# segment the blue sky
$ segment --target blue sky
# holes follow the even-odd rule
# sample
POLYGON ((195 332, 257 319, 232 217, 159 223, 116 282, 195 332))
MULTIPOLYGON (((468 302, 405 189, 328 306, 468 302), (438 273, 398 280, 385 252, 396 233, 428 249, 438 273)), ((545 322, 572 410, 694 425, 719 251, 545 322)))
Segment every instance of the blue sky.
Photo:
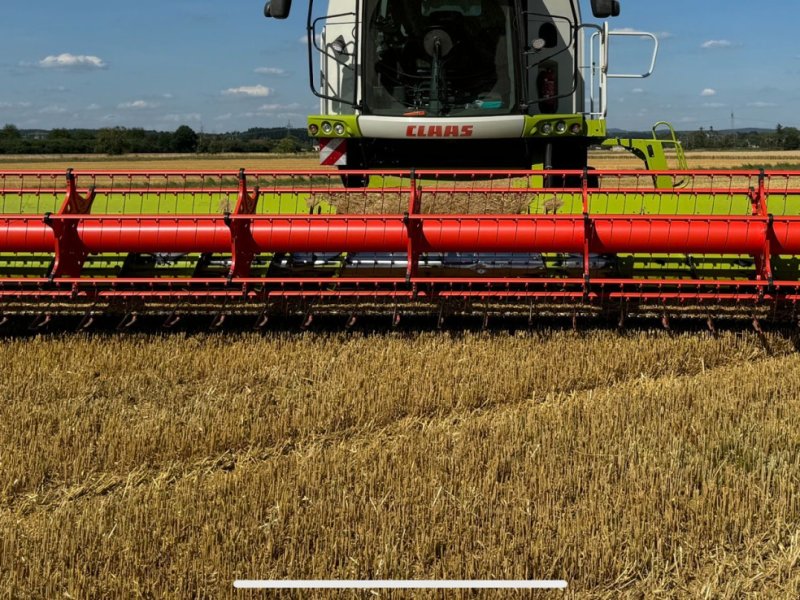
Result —
MULTIPOLYGON (((210 132, 241 130, 255 126, 304 126, 306 113, 317 111, 317 102, 309 90, 304 34, 306 3, 295 0, 292 18, 282 22, 262 18, 262 0, 137 0, 133 2, 82 0, 67 2, 6 0, 0 32, 0 125, 11 122, 23 128, 127 126, 171 130, 183 123, 210 132)), ((612 20, 612 29, 632 29, 656 32, 662 43, 655 74, 645 80, 614 80, 610 90, 609 126, 642 129, 664 118, 682 129, 730 127, 732 112, 737 127, 800 126, 800 40, 796 23, 800 8, 796 0, 762 0, 758 3, 726 0, 622 0, 622 16, 612 20)), ((644 43, 636 38, 623 40, 611 52, 612 70, 639 70, 646 62, 644 43)), ((584 17, 591 21, 588 0, 584 1, 584 17)))

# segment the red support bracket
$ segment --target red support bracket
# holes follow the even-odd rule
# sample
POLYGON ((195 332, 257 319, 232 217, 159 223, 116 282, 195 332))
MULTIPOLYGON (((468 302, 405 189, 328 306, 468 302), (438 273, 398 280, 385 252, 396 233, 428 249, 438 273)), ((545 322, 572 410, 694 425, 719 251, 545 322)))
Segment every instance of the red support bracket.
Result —
POLYGON ((767 229, 765 237, 765 242, 761 253, 754 256, 754 259, 757 272, 757 279, 766 281, 771 285, 773 281, 773 275, 771 265, 771 241, 774 236, 773 227, 774 218, 772 214, 768 213, 766 185, 765 182, 765 172, 761 168, 758 179, 758 185, 757 189, 751 189, 750 196, 753 216, 767 217, 767 229))
POLYGON ((590 242, 593 234, 594 226, 589 213, 588 169, 584 168, 582 179, 582 200, 584 228, 583 255, 583 286, 584 296, 588 297, 590 290, 590 242))
MULTIPOLYGON (((231 213, 225 212, 224 220, 231 232, 231 265, 228 276, 228 280, 241 277, 249 277, 252 261, 256 253, 256 248, 251 229, 253 219, 231 219, 231 213)), ((253 195, 248 194, 246 180, 245 169, 240 169, 238 177, 239 183, 237 202, 232 215, 251 215, 255 214, 260 193, 259 187, 255 186, 253 195)))
MULTIPOLYGON (((410 187, 409 206, 408 210, 404 215, 404 221, 407 231, 408 242, 407 247, 407 257, 408 261, 406 275, 406 279, 407 283, 411 284, 413 279, 418 275, 418 265, 420 253, 417 246, 422 234, 422 223, 418 216, 421 209, 421 199, 422 189, 417 185, 416 174, 412 168, 410 175, 410 187)), ((414 282, 412 290, 416 291, 416 285, 414 282)))
POLYGON ((55 247, 55 257, 49 276, 51 281, 60 277, 76 278, 80 276, 83 265, 88 254, 78 234, 78 229, 81 219, 60 219, 61 215, 74 215, 89 214, 95 195, 94 185, 90 187, 87 195, 83 197, 77 192, 76 178, 71 168, 66 171, 67 189, 66 196, 59 211, 55 216, 48 212, 44 216, 44 222, 54 231, 55 247))

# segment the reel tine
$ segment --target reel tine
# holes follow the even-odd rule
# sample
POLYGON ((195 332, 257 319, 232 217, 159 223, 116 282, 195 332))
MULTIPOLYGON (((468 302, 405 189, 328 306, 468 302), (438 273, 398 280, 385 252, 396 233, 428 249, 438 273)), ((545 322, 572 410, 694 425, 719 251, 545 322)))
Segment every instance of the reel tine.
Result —
POLYGON ((209 327, 211 331, 216 331, 220 329, 223 325, 226 319, 226 314, 221 312, 214 317, 209 327))
POLYGON ((162 326, 162 327, 166 329, 172 329, 181 319, 181 315, 174 311, 167 317, 162 326))
POLYGON ((757 316, 754 316, 752 320, 752 326, 756 333, 760 334, 758 335, 763 335, 764 333, 759 320, 757 316))
POLYGON ((663 312, 661 319, 661 322, 662 326, 666 331, 671 332, 671 327, 669 315, 667 312, 663 312))
POLYGON ((116 331, 120 331, 131 328, 137 321, 138 319, 138 314, 135 312, 130 312, 125 315, 116 327, 116 331))
POLYGON ((87 311, 77 326, 77 331, 86 331, 91 327, 95 320, 95 315, 93 311, 87 311))
POLYGON ((345 331, 349 331, 354 327, 358 320, 356 315, 355 314, 351 314, 348 319, 345 326, 345 331))
POLYGON ((256 330, 260 330, 264 328, 267 324, 269 319, 266 308, 257 318, 252 329, 256 330))
MULTIPOLYGON (((392 328, 397 328, 399 325, 401 321, 401 313, 397 311, 396 307, 392 317, 392 328)), ((800 321, 799 324, 800 326, 800 321)))
POLYGON ((0 315, 0 327, 4 326, 6 324, 9 322, 9 319, 7 315, 3 314, 4 315, 0 315))
POLYGON ((313 318, 313 313, 309 312, 310 313, 307 313, 300 327, 301 331, 306 331, 310 327, 313 322, 314 316, 313 318))
POLYGON ((707 327, 709 331, 712 336, 716 337, 717 333, 717 331, 713 317, 710 315, 708 315, 706 322, 707 327))
POLYGON ((32 331, 38 331, 47 326, 52 320, 52 314, 49 312, 44 312, 38 314, 33 320, 29 326, 28 329, 32 331))

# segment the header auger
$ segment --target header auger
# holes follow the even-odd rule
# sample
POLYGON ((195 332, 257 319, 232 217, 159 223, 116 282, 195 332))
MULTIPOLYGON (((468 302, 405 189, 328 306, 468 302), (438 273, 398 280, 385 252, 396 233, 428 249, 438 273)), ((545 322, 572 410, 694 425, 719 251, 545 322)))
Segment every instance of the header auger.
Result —
MULTIPOLYGON (((0 172, 0 308, 1 314, 76 315, 117 314, 126 325, 145 313, 165 314, 169 324, 180 314, 211 314, 216 324, 232 313, 250 314, 262 325, 273 315, 353 314, 472 313, 667 315, 678 313, 794 319, 800 286, 800 171, 689 171, 672 127, 658 122, 651 139, 609 139, 605 132, 609 79, 650 76, 659 44, 655 35, 583 23, 578 0, 329 0, 327 13, 319 16, 310 0, 307 24, 312 89, 320 98, 320 114, 308 117, 308 134, 319 142, 323 171, 158 171, 0 172), (652 55, 639 74, 614 73, 608 66, 608 46, 613 38, 652 42, 652 55), (618 144, 644 160, 644 170, 598 171, 589 167, 589 148, 618 144)), ((616 0, 592 0, 593 15, 603 19, 620 13, 616 0)), ((286 18, 290 2, 273 0, 265 11, 268 16, 286 18)))

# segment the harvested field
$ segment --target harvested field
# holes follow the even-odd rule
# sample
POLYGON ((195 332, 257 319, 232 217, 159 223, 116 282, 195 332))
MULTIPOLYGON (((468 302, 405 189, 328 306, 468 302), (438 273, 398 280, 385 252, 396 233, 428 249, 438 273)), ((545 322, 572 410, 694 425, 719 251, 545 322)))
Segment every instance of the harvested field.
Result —
MULTIPOLYGON (((235 578, 514 578, 567 579, 568 593, 517 594, 479 593, 274 594, 264 597, 381 598, 620 597, 800 597, 800 368, 797 333, 669 333, 658 330, 568 332, 542 329, 511 332, 315 332, 52 335, 3 339, 0 416, 0 598, 262 597, 232 590, 235 578)), ((98 161, 0 159, 0 168, 143 168, 158 169, 313 168, 314 157, 284 164, 260 157, 124 158, 98 161)), ((734 153, 711 157, 689 155, 690 166, 726 168, 774 159, 734 153)), ((615 153, 606 168, 633 168, 615 153)), ((779 152, 775 164, 797 160, 779 152)))
POLYGON ((351 335, 346 334, 50 337, 9 340, 2 346, 0 425, 0 586, 5 597, 233 597, 233 578, 567 578, 572 595, 599 597, 735 597, 747 593, 795 598, 800 591, 800 497, 800 364, 790 340, 772 333, 762 342, 755 334, 684 335, 603 332, 575 333, 351 335))

